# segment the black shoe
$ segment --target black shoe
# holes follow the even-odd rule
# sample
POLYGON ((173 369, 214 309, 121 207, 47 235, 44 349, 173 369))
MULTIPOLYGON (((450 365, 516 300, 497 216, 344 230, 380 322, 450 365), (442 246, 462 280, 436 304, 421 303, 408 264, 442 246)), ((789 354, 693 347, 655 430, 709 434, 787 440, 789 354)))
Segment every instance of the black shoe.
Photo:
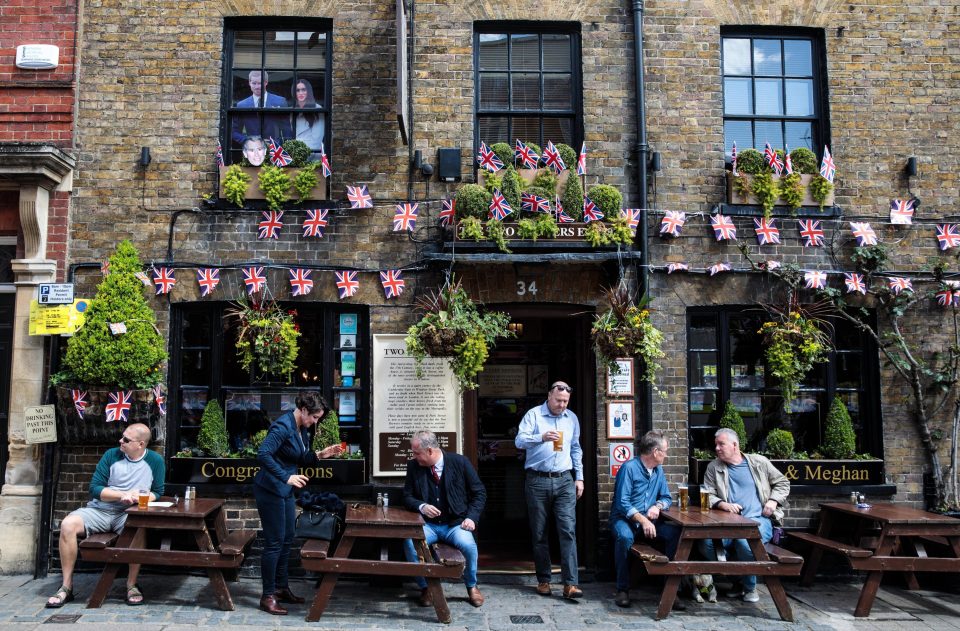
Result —
POLYGON ((678 598, 674 600, 672 607, 672 611, 686 611, 687 607, 678 598))
POLYGON ((615 599, 615 604, 620 607, 630 607, 630 603, 629 592, 624 590, 620 590, 622 591, 617 591, 615 599))

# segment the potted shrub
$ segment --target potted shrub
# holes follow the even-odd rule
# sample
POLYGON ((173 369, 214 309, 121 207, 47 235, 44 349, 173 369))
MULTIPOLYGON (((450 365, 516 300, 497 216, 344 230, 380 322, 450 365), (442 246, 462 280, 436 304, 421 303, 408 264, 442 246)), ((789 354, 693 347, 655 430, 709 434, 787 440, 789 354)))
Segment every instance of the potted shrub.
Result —
POLYGON ((291 157, 291 164, 283 168, 272 166, 267 160, 259 167, 252 166, 244 159, 241 163, 219 167, 219 196, 242 208, 246 200, 267 200, 270 208, 279 211, 281 204, 295 198, 300 203, 306 200, 326 200, 326 179, 321 172, 317 173, 319 162, 311 161, 313 155, 309 147, 301 140, 289 140, 283 143, 283 147, 291 157))
POLYGON ((57 388, 61 440, 68 444, 102 444, 118 440, 125 426, 121 423, 106 423, 106 405, 110 403, 111 395, 129 398, 128 423, 143 422, 151 428, 154 441, 163 442, 164 433, 152 388, 163 382, 163 363, 167 358, 166 341, 155 326, 155 313, 146 301, 144 284, 135 274, 143 272, 137 249, 125 239, 110 258, 109 272, 98 284, 95 295, 85 315, 84 325, 68 340, 60 371, 52 375, 49 382, 57 388), (73 389, 86 393, 86 406, 81 417, 74 404, 73 389))
POLYGON ((620 371, 616 362, 618 358, 639 358, 644 361, 640 379, 655 385, 656 373, 662 368, 657 361, 665 356, 662 347, 664 339, 663 334, 653 326, 648 306, 652 300, 647 297, 642 298, 639 305, 635 305, 625 284, 621 283, 616 288, 609 288, 605 292, 610 304, 610 308, 596 317, 591 330, 598 362, 603 370, 616 374, 620 371))
POLYGON ((781 429, 772 429, 767 436, 767 448, 768 452, 773 459, 787 460, 793 455, 795 445, 794 437, 790 431, 781 429))
POLYGON ((827 416, 824 438, 822 449, 823 453, 829 458, 836 459, 852 459, 856 454, 856 436, 849 413, 843 401, 839 396, 835 396, 827 416))
POLYGON ((300 330, 295 320, 296 310, 284 310, 273 300, 264 299, 248 301, 242 298, 224 315, 225 319, 234 320, 237 327, 236 350, 239 362, 243 369, 263 378, 282 377, 287 383, 291 382, 299 351, 300 330))
POLYGON ((728 400, 725 405, 724 413, 721 418, 719 423, 719 427, 733 430, 737 435, 742 450, 747 450, 747 438, 745 424, 741 415, 732 402, 728 400))
POLYGON ((222 458, 227 456, 229 452, 229 439, 223 412, 217 400, 212 398, 207 404, 202 415, 200 429, 197 442, 199 447, 206 455, 217 458, 222 458))
MULTIPOLYGON (((794 175, 775 176, 760 152, 755 149, 746 149, 738 154, 737 165, 738 175, 733 175, 732 171, 727 172, 728 186, 727 202, 733 204, 763 205, 765 214, 769 216, 776 205, 787 205, 795 210, 801 207, 818 206, 822 212, 825 206, 834 204, 833 185, 819 175, 815 153, 806 148, 802 147, 789 152, 794 169, 794 175)), ((783 156, 783 151, 779 150, 778 155, 783 156)))

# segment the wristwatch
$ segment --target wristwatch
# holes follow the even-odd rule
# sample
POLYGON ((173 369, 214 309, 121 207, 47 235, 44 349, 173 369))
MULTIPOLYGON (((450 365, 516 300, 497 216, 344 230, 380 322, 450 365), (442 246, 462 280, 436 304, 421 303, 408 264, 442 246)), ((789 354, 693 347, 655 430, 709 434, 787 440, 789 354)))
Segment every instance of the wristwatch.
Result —
POLYGON ((662 510, 665 508, 665 504, 661 501, 657 501, 655 504, 658 509, 662 510))

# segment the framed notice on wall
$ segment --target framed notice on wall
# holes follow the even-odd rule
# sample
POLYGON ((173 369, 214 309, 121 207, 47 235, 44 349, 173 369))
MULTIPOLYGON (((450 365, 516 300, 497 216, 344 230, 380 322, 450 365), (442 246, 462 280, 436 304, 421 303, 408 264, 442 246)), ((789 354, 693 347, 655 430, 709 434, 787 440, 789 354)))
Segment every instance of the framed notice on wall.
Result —
POLYGON ((607 402, 607 414, 608 438, 612 440, 621 439, 634 439, 634 402, 630 400, 624 400, 622 401, 611 401, 607 402))
POLYGON ((608 396, 631 396, 634 394, 633 383, 634 379, 633 374, 633 360, 629 358, 616 359, 616 364, 619 369, 618 373, 614 374, 608 368, 607 375, 607 392, 608 396))

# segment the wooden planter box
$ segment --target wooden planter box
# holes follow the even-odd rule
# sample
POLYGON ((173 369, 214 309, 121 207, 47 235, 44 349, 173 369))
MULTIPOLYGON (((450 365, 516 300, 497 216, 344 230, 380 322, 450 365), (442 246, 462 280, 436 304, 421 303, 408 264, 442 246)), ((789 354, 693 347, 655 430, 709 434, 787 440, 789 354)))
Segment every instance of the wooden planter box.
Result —
POLYGON ((152 435, 151 443, 163 443, 165 438, 165 417, 160 415, 152 390, 132 390, 131 407, 128 417, 128 423, 111 422, 107 424, 105 407, 110 402, 109 394, 117 390, 79 388, 87 392, 87 403, 82 420, 74 407, 70 387, 56 387, 58 440, 61 444, 72 445, 94 444, 98 445, 116 444, 126 427, 132 423, 143 423, 151 429, 152 435))
MULTIPOLYGON (((883 460, 771 460, 772 464, 787 476, 792 485, 805 485, 831 487, 868 486, 885 484, 883 460)), ((690 484, 702 484, 706 468, 711 461, 690 458, 690 471, 689 478, 690 484)))
MULTIPOLYGON (((260 189, 258 178, 260 167, 240 167, 251 179, 245 196, 246 200, 262 200, 266 198, 260 189)), ((317 172, 318 183, 307 197, 306 200, 327 200, 326 189, 326 179, 322 173, 322 169, 318 168, 317 172)), ((295 202, 299 196, 293 187, 292 182, 301 169, 286 167, 284 169, 291 179, 291 187, 287 195, 295 202)), ((224 185, 224 179, 228 166, 219 166, 219 182, 218 193, 220 198, 225 198, 224 185)))
MULTIPOLYGON (((173 484, 252 484, 254 478, 261 465, 255 458, 203 458, 192 457, 186 458, 174 457, 169 460, 167 466, 167 482, 173 484)), ((298 472, 310 478, 308 485, 357 485, 366 483, 365 467, 367 462, 363 459, 324 459, 315 467, 301 467, 298 472)))
MULTIPOLYGON (((741 196, 737 194, 734 182, 736 178, 731 171, 727 171, 727 202, 731 204, 739 204, 760 205, 759 201, 752 193, 745 196, 741 196)), ((801 175, 801 180, 805 189, 805 195, 801 205, 819 207, 819 203, 812 198, 809 188, 809 183, 813 180, 815 175, 801 175)), ((834 191, 831 191, 824 203, 824 208, 833 206, 834 202, 834 191)), ((787 206, 786 202, 778 198, 774 205, 781 206, 787 206)), ((744 175, 750 183, 752 185, 753 175, 744 175)), ((772 175, 774 182, 779 182, 780 176, 772 175)))
MULTIPOLYGON (((537 242, 583 242, 588 224, 580 222, 568 223, 558 224, 559 231, 556 237, 550 238, 538 237, 537 242)), ((517 236, 518 232, 518 222, 503 222, 506 239, 511 242, 522 242, 533 243, 533 239, 521 239, 517 236)), ((475 243, 474 239, 470 238, 463 238, 458 223, 458 228, 455 234, 455 240, 467 243, 475 243)), ((489 240, 483 240, 478 243, 485 243, 492 244, 493 242, 489 240)))
MULTIPOLYGON (((539 169, 532 169, 524 168, 522 169, 517 169, 517 171, 524 182, 528 184, 533 182, 537 175, 541 170, 545 171, 550 169, 545 168, 539 169)), ((572 171, 568 168, 561 172, 558 176, 558 180, 557 189, 561 196, 568 177, 572 171)), ((478 171, 478 184, 483 186, 486 178, 489 173, 485 170, 478 171)), ((502 175, 503 170, 497 172, 497 175, 502 175)), ((554 200, 550 200, 552 204, 554 200)))

